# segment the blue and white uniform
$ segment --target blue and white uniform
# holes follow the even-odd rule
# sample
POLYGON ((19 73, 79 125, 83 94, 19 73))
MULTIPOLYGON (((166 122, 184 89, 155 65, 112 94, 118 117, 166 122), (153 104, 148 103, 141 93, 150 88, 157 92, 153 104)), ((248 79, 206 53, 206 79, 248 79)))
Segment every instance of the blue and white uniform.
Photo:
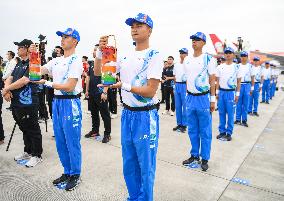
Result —
POLYGON ((186 99, 186 105, 188 128, 188 132, 192 147, 190 154, 195 157, 201 156, 203 160, 209 160, 210 158, 212 135, 212 118, 210 110, 210 92, 209 75, 216 74, 216 60, 211 56, 207 54, 203 54, 195 58, 193 55, 187 56, 184 61, 184 65, 187 82, 187 87, 188 93, 186 99))
POLYGON ((183 64, 179 63, 175 64, 173 73, 175 77, 175 91, 174 89, 175 95, 174 93, 175 101, 176 117, 177 125, 180 126, 186 126, 186 107, 185 103, 186 93, 186 78, 184 69, 183 64))
POLYGON ((259 96, 260 92, 259 90, 261 86, 261 73, 262 69, 261 66, 253 66, 254 77, 255 81, 254 88, 252 95, 250 96, 249 107, 248 112, 251 113, 251 112, 256 113, 258 112, 259 96))
POLYGON ((235 104, 235 92, 237 85, 237 79, 242 77, 241 76, 239 68, 239 65, 234 63, 228 65, 224 63, 217 67, 217 71, 216 75, 219 79, 218 109, 219 113, 219 132, 225 134, 232 135, 234 126, 234 122, 235 104), (226 119, 226 116, 228 116, 228 119, 226 119))
POLYGON ((264 102, 269 103, 270 95, 270 89, 271 73, 271 68, 265 68, 265 66, 262 70, 262 75, 264 80, 263 84, 262 93, 262 102, 264 102))
POLYGON ((81 76, 83 72, 82 61, 77 55, 74 54, 68 57, 62 57, 56 58, 52 60, 48 63, 45 66, 53 78, 54 83, 62 84, 66 83, 69 78, 74 78, 78 80, 75 88, 73 92, 67 92, 54 89, 54 98, 52 107, 53 119, 52 117, 57 150, 59 155, 60 160, 64 168, 64 174, 69 175, 81 175, 81 159, 82 161, 80 138, 81 138, 82 116, 81 105, 80 98, 75 96, 82 92, 82 88, 81 83, 82 83, 81 76))
MULTIPOLYGON (((121 119, 121 138, 123 162, 123 172, 129 195, 128 200, 145 200, 153 201, 153 190, 156 166, 156 155, 158 146, 159 132, 159 118, 157 109, 151 106, 158 104, 158 99, 155 95, 153 98, 146 98, 136 94, 123 90, 121 93, 124 106, 121 119), (138 108, 145 108, 141 111, 137 111, 138 108)), ((122 83, 128 83, 132 86, 146 86, 149 79, 155 79, 160 80, 163 69, 163 60, 158 51, 150 48, 142 51, 132 51, 119 62, 117 66, 122 83)))
POLYGON ((252 64, 248 63, 244 65, 243 64, 239 64, 240 66, 240 72, 242 77, 241 82, 241 86, 239 99, 237 104, 236 115, 236 120, 238 121, 247 122, 247 118, 249 102, 251 87, 251 77, 254 76, 252 68, 252 64))

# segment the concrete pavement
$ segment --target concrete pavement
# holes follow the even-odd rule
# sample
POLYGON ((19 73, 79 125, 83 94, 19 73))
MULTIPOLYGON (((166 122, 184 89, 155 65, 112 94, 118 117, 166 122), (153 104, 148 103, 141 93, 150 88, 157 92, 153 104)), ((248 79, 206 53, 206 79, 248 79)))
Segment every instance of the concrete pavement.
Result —
MULTIPOLYGON (((215 139, 218 134, 218 112, 213 113, 213 129, 212 154, 208 172, 203 172, 199 169, 191 169, 181 166, 182 161, 189 157, 190 142, 186 133, 183 134, 171 131, 175 124, 175 117, 161 115, 165 105, 162 105, 160 112, 160 136, 157 163, 157 167, 155 187, 155 200, 164 201, 229 201, 238 200, 243 201, 258 200, 277 201, 284 200, 284 112, 284 92, 279 90, 270 105, 260 104, 260 117, 249 117, 248 123, 250 128, 235 126, 232 142, 223 142, 215 139)), ((53 179, 58 177, 63 171, 59 161, 55 146, 55 142, 52 137, 52 122, 48 121, 48 133, 45 133, 45 125, 41 124, 43 134, 44 162, 34 168, 30 169, 17 165, 12 158, 23 150, 22 134, 17 127, 9 152, 5 152, 6 147, 10 133, 14 124, 11 113, 3 109, 3 119, 6 138, 6 143, 0 147, 0 201, 21 200, 29 201, 50 200, 96 200, 103 201, 126 200, 127 192, 122 173, 122 163, 120 139, 120 118, 112 120, 112 141, 107 145, 93 139, 87 139, 83 137, 81 141, 82 145, 83 157, 82 183, 74 192, 67 192, 56 189, 51 183, 53 179)), ((86 113, 87 109, 86 101, 82 100, 84 113, 83 120, 83 129, 82 136, 90 130, 91 122, 90 115, 86 113)), ((103 124, 101 124, 101 133, 103 133, 103 124)), ((7 107, 7 103, 4 103, 3 108, 7 107)))

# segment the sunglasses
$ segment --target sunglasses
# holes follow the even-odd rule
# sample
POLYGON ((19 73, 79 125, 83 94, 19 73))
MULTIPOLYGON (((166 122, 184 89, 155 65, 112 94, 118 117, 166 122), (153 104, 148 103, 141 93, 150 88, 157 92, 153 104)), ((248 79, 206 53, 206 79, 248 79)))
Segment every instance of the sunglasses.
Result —
POLYGON ((202 39, 198 38, 193 38, 192 41, 202 41, 202 39))
POLYGON ((223 53, 225 54, 233 54, 233 52, 228 52, 230 51, 223 53))
POLYGON ((242 57, 247 57, 247 55, 239 55, 242 57))

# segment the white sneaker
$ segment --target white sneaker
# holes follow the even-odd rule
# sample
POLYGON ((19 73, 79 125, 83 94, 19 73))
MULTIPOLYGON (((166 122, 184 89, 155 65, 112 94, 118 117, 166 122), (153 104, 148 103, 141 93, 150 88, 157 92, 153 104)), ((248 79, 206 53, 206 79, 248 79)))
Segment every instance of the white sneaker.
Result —
POLYGON ((28 162, 27 162, 25 166, 28 167, 35 167, 35 166, 43 161, 42 158, 36 157, 38 156, 33 156, 33 158, 32 156, 28 162))
POLYGON ((170 111, 170 116, 174 116, 174 112, 172 111, 170 111))
POLYGON ((90 114, 91 114, 91 111, 88 111, 85 113, 90 114))
POLYGON ((164 115, 166 115, 170 113, 168 112, 170 111, 166 110, 165 111, 161 113, 164 115))
POLYGON ((118 117, 118 114, 111 114, 111 119, 114 119, 118 117))
POLYGON ((31 157, 31 155, 25 152, 23 153, 22 153, 14 157, 14 159, 15 161, 22 160, 30 159, 31 157))

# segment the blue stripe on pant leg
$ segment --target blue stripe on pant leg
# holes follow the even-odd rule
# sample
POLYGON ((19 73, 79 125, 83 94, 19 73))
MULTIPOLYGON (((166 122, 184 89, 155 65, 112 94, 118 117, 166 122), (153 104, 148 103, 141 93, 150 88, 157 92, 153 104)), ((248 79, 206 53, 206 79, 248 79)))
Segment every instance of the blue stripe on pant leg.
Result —
POLYGON ((186 126, 187 125, 186 112, 186 92, 187 94, 186 88, 186 84, 181 84, 181 89, 180 94, 181 94, 182 110, 182 121, 181 125, 183 126, 186 126))
POLYGON ((63 128, 67 145, 71 168, 70 171, 70 175, 80 175, 81 173, 82 156, 81 149, 80 139, 81 139, 82 117, 81 104, 80 99, 63 99, 61 100, 62 104, 62 108, 64 115, 63 124, 63 128))
POLYGON ((204 109, 202 110, 197 110, 197 114, 199 122, 199 133, 201 141, 201 151, 200 156, 201 154, 202 159, 207 160, 211 159, 210 158, 211 147, 212 137, 212 117, 209 109, 204 109))
POLYGON ((61 111, 62 106, 61 101, 58 99, 54 99, 53 102, 52 110, 53 112, 53 116, 52 121, 53 119, 53 127, 55 138, 57 151, 62 165, 64 169, 64 174, 70 175, 71 168, 70 159, 66 142, 65 135, 63 129, 63 118, 62 109, 61 111))
POLYGON ((243 84, 245 85, 244 87, 245 91, 244 89, 243 103, 242 116, 242 121, 245 122, 243 121, 247 122, 248 106, 250 96, 251 84, 247 83, 248 84, 243 84))
POLYGON ((181 125, 182 123, 182 103, 180 90, 179 83, 176 83, 174 94, 175 102, 176 115, 176 119, 177 125, 181 125))
POLYGON ((137 200, 140 193, 141 182, 141 172, 135 147, 133 142, 132 139, 132 129, 131 131, 132 123, 132 114, 133 114, 130 110, 123 109, 121 119, 121 142, 122 146, 123 168, 123 173, 129 196, 128 200, 137 200))
POLYGON ((227 114, 226 110, 224 96, 224 91, 220 91, 219 94, 218 104, 219 120, 219 133, 226 133, 226 112, 227 114))
POLYGON ((228 120, 227 119, 227 124, 226 133, 230 135, 232 135, 233 134, 234 122, 235 105, 235 92, 233 91, 229 91, 225 93, 226 101, 225 100, 227 114, 228 120))
POLYGON ((253 112, 258 112, 259 97, 260 93, 259 91, 260 85, 260 83, 256 83, 254 86, 253 97, 253 112))
POLYGON ((240 93, 239 99, 237 104, 236 111, 236 119, 237 121, 241 121, 241 117, 243 108, 244 94, 245 88, 244 84, 241 84, 240 93))

